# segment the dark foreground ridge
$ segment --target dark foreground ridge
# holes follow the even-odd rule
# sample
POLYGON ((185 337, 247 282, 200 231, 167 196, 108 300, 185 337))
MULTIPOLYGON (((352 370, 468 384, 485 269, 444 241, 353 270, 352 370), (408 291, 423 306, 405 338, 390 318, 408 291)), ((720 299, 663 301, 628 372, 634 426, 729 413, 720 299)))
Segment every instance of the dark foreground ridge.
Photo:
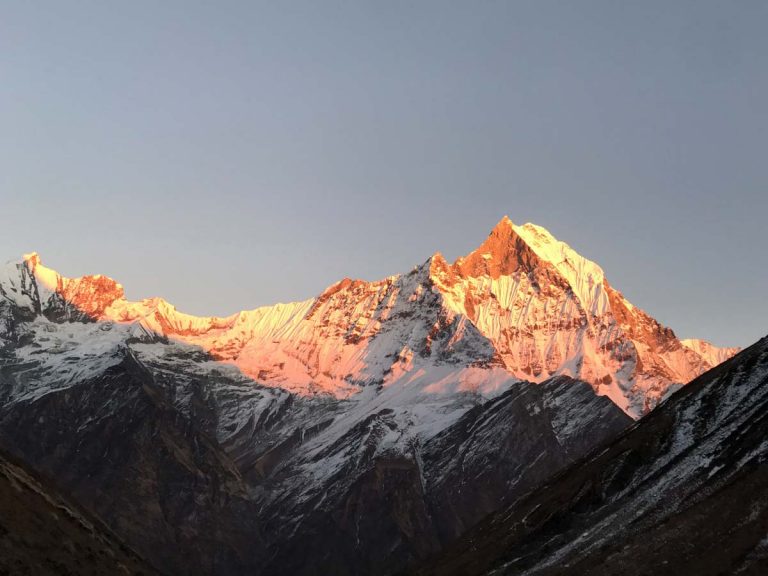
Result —
POLYGON ((48 482, 38 477, 12 458, 0 451, 0 575, 64 576, 69 575, 155 575, 154 571, 96 520, 78 507, 66 500, 52 488, 48 482))
POLYGON ((528 574, 533 575, 665 575, 768 574, 768 337, 693 381, 598 454, 570 467, 542 487, 531 492, 484 520, 448 551, 415 573, 422 575, 528 574))

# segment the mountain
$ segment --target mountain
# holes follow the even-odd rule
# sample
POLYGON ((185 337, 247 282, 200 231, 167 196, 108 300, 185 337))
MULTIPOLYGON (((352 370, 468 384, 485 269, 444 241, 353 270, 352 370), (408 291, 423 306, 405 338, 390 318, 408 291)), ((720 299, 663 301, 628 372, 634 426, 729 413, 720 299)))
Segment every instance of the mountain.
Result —
POLYGON ((129 302, 120 283, 103 276, 65 277, 45 266, 34 252, 0 269, 0 445, 70 493, 159 569, 170 574, 387 574, 406 568, 446 548, 483 517, 521 496, 615 437, 674 390, 731 352, 682 344, 672 332, 629 303, 608 284, 601 269, 535 225, 515 226, 505 217, 477 250, 449 265, 438 253, 406 274, 374 282, 344 279, 309 301, 260 308, 223 318, 187 316, 160 298, 129 302))
POLYGON ((587 575, 766 574, 768 568, 768 339, 764 339, 693 381, 603 450, 574 465, 477 525, 443 557, 428 564, 419 574, 519 574, 534 575, 583 574, 587 575))
POLYGON ((709 342, 699 339, 686 339, 679 341, 683 346, 692 350, 707 361, 711 366, 717 366, 740 351, 739 348, 732 347, 720 348, 713 345, 709 342))
POLYGON ((601 268, 532 223, 517 227, 505 216, 478 249, 450 264, 438 253, 408 273, 373 282, 345 279, 327 289, 318 298, 241 312, 225 318, 196 317, 179 312, 159 297, 137 302, 126 301, 121 284, 100 275, 69 279, 42 265, 37 254, 27 255, 21 263, 10 264, 0 285, 0 296, 51 320, 93 320, 131 325, 137 333, 155 334, 200 347, 214 359, 234 365, 260 383, 303 395, 328 394, 343 399, 372 387, 387 387, 424 371, 452 372, 465 387, 479 381, 496 383, 509 377, 539 382, 560 374, 584 380, 635 418, 647 412, 671 391, 732 355, 737 349, 720 349, 700 340, 679 341, 675 334, 629 302, 608 283, 601 268))
POLYGON ((0 574, 32 574, 36 576, 59 576, 67 574, 77 574, 85 576, 114 574, 151 575, 156 573, 99 522, 63 496, 48 482, 28 470, 19 462, 0 451, 0 574))
MULTIPOLYGON (((176 343, 133 341, 124 348, 84 351, 51 330, 44 343, 62 366, 77 365, 58 372, 36 342, 7 351, 0 372, 4 403, 0 411, 0 442, 73 495, 163 572, 174 574, 389 574, 440 550, 464 529, 511 497, 529 489, 627 427, 631 420, 605 397, 596 396, 589 385, 563 377, 540 384, 512 382, 507 391, 489 399, 472 391, 443 393, 391 388, 345 401, 325 396, 306 397, 259 385, 233 371, 222 370, 202 352, 176 343)), ((94 322, 93 328, 110 336, 111 329, 94 322)), ((17 335, 24 341, 27 326, 18 326, 17 335)))

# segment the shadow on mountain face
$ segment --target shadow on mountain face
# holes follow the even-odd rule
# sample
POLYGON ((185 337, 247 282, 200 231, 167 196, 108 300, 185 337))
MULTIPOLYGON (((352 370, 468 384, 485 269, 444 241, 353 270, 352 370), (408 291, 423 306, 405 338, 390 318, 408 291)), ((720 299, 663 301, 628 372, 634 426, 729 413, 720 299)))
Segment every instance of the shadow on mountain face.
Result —
POLYGON ((768 574, 768 364, 768 338, 764 339, 693 381, 599 453, 568 468, 549 481, 478 524, 448 550, 414 573, 421 575, 525 574, 530 575, 672 575, 768 574))
POLYGON ((259 541, 260 533, 240 475, 234 464, 217 443, 200 429, 200 425, 175 409, 144 367, 129 355, 122 362, 106 369, 101 376, 66 389, 51 392, 34 401, 16 404, 1 411, 0 435, 5 446, 51 477, 95 513, 118 534, 162 569, 172 573, 180 573, 179 566, 195 566, 214 574, 218 563, 236 566, 238 570, 255 569, 256 565, 241 563, 259 541))
MULTIPOLYGON (((448 546, 478 520, 529 489, 542 483, 554 473, 582 456, 598 442, 605 443, 631 424, 632 420, 605 397, 597 397, 588 384, 560 377, 537 385, 525 384, 468 411, 456 422, 421 445, 416 457, 406 454, 377 458, 351 477, 357 479, 350 485, 342 481, 343 490, 336 490, 332 483, 321 498, 334 504, 328 508, 313 508, 318 503, 313 501, 297 534, 281 546, 274 559, 265 567, 265 574, 391 574, 448 546)), ((371 425, 359 430, 350 430, 342 445, 345 451, 365 441, 371 425)))

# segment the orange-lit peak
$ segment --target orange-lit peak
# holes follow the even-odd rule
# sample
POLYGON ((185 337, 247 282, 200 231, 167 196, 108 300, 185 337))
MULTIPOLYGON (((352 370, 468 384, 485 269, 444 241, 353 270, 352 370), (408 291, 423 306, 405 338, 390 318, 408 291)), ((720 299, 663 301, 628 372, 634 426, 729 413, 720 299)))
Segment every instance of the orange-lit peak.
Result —
POLYGON ((23 262, 30 274, 34 277, 39 289, 43 289, 51 293, 57 294, 67 302, 92 319, 99 318, 109 306, 118 300, 124 299, 124 291, 122 286, 113 279, 99 274, 91 276, 87 275, 77 278, 67 278, 62 276, 54 270, 43 265, 38 252, 31 252, 23 255, 23 262))
POLYGON ((23 260, 29 267, 33 268, 40 264, 40 258, 37 252, 34 251, 23 255, 23 260))
POLYGON ((213 357, 230 363, 260 382, 305 394, 323 391, 344 398, 356 390, 360 382, 388 382, 448 357, 500 366, 516 377, 540 380, 557 373, 582 377, 635 416, 657 401, 671 382, 685 382, 733 353, 695 341, 677 344, 673 333, 633 307, 606 283, 601 268, 535 224, 516 225, 505 215, 476 250, 450 264, 439 252, 406 275, 370 282, 346 278, 329 287, 318 297, 303 302, 265 307, 224 318, 197 317, 181 313, 160 297, 134 302, 126 300, 121 285, 104 275, 67 278, 44 266, 37 253, 26 254, 20 271, 18 261, 6 269, 7 284, 18 289, 4 292, 26 307, 34 296, 43 308, 69 319, 88 319, 137 325, 143 332, 154 333, 202 348, 213 357), (29 297, 21 293, 31 274, 37 285, 37 293, 29 297))
POLYGON ((501 275, 508 275, 521 268, 528 270, 536 267, 540 264, 534 253, 517 232, 517 228, 506 215, 496 225, 482 244, 475 250, 466 256, 457 259, 453 266, 460 275, 466 277, 490 276, 495 279, 501 275))
POLYGON ((38 252, 31 252, 23 255, 23 262, 30 274, 34 275, 38 283, 49 290, 56 291, 59 286, 60 280, 60 276, 56 271, 46 267, 42 264, 38 252))
POLYGON ((500 241, 509 241, 513 239, 516 226, 514 224, 509 217, 505 215, 494 227, 490 232, 486 240, 481 248, 487 244, 493 239, 497 241, 493 243, 498 245, 500 241))

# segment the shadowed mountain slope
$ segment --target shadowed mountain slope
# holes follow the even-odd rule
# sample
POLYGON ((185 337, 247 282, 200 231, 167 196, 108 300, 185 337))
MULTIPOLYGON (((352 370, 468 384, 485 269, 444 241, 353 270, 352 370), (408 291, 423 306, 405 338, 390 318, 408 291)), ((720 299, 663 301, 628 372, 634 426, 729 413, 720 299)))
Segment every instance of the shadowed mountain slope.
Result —
POLYGON ((768 572, 768 337, 696 379, 598 454, 567 469, 553 479, 480 523, 446 554, 417 572, 422 575, 526 574, 531 575, 589 575, 764 574, 768 572))
POLYGON ((38 576, 74 576, 153 575, 157 573, 121 542, 98 521, 63 497, 46 481, 25 469, 19 462, 0 451, 0 574, 11 576, 29 575, 38 576))

